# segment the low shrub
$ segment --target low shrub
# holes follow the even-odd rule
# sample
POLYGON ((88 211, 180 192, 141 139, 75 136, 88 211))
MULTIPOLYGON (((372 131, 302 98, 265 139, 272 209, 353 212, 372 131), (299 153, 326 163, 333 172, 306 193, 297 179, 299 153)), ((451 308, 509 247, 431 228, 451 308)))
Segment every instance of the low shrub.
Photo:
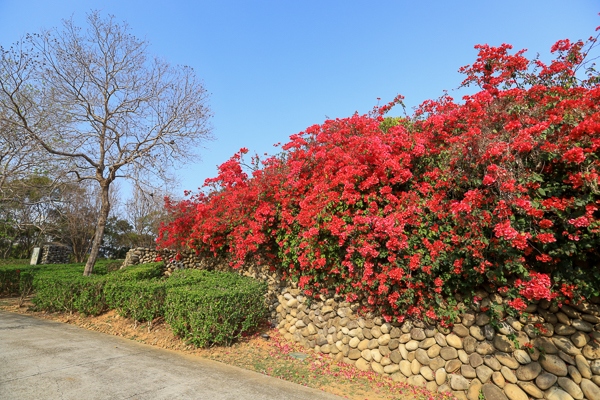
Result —
POLYGON ((48 311, 59 311, 72 313, 74 311, 89 315, 99 315, 106 307, 106 303, 104 300, 103 288, 107 278, 104 276, 96 276, 86 277, 79 273, 70 271, 57 271, 52 273, 47 273, 37 274, 34 278, 33 286, 35 290, 35 296, 32 301, 36 309, 48 311))
POLYGON ((21 276, 20 272, 20 268, 15 266, 10 266, 8 267, 0 267, 0 296, 5 296, 18 295, 21 276))
MULTIPOLYGON (((200 285, 201 287, 213 285, 217 285, 223 278, 223 274, 199 270, 182 270, 174 272, 168 280, 159 280, 155 279, 138 281, 134 280, 122 281, 109 281, 104 288, 105 296, 109 308, 114 309, 122 316, 133 319, 138 322, 151 321, 164 315, 165 300, 168 292, 171 288, 200 285)), ((241 277, 237 276, 226 277, 229 283, 239 282, 241 277)))
MULTIPOLYGON (((37 309, 51 311, 78 312, 89 315, 97 315, 108 308, 104 290, 106 283, 143 281, 161 276, 161 263, 153 263, 134 266, 109 274, 99 274, 88 277, 82 275, 84 267, 67 269, 54 268, 45 269, 42 273, 37 273, 32 284, 36 294, 32 301, 37 309)), ((95 267, 95 271, 101 273, 107 270, 100 265, 95 267)))
MULTIPOLYGON (((169 279, 160 279, 162 262, 132 266, 109 274, 83 276, 84 265, 33 266, 20 269, 16 266, 0 268, 1 287, 2 293, 22 293, 27 287, 36 292, 32 301, 36 310, 66 312, 71 313, 75 311, 88 315, 97 315, 108 309, 115 309, 121 316, 131 318, 139 322, 149 321, 149 326, 155 319, 163 316, 174 332, 192 344, 199 346, 214 344, 229 344, 243 333, 255 328, 266 315, 264 296, 266 292, 266 283, 232 273, 191 270, 176 271, 169 279)), ((97 265, 96 272, 103 272, 97 265)))
MULTIPOLYGON (((13 264, 5 265, 0 266, 0 296, 28 295, 32 289, 33 278, 36 274, 45 273, 53 273, 59 271, 68 271, 83 274, 84 264, 61 264, 39 265, 25 265, 22 263, 17 263, 13 264)), ((106 269, 101 265, 98 269, 97 274, 101 275, 106 273, 106 269)))
POLYGON ((123 317, 131 318, 139 322, 147 321, 151 322, 155 319, 164 315, 164 306, 168 284, 163 280, 151 280, 149 281, 122 281, 108 282, 104 288, 106 301, 109 307, 116 310, 123 317))
MULTIPOLYGON (((162 275, 162 267, 164 266, 164 262, 157 262, 153 263, 141 264, 138 265, 130 266, 126 268, 118 270, 111 274, 111 280, 115 281, 146 280, 156 278, 160 278, 162 275)), ((96 272, 96 268, 95 266, 94 272, 96 272)))
POLYGON ((94 267, 94 273, 97 273, 96 269, 99 267, 106 269, 107 273, 110 272, 114 272, 119 270, 123 263, 123 260, 101 260, 96 263, 94 267))
MULTIPOLYGON (((199 282, 192 286, 176 286, 168 288, 165 307, 165 319, 170 325, 173 332, 191 344, 202 347, 221 344, 228 345, 244 333, 257 327, 266 315, 264 296, 266 292, 266 283, 247 278, 231 273, 212 273, 205 275, 197 274, 207 279, 199 282)), ((195 275, 195 272, 183 273, 185 279, 195 275)))
POLYGON ((0 267, 0 296, 11 296, 24 294, 27 295, 31 290, 34 274, 34 270, 25 268, 22 266, 8 266, 6 267, 0 267))
POLYGON ((237 274, 215 271, 210 271, 194 269, 182 269, 184 270, 179 270, 172 273, 168 280, 170 286, 178 286, 193 285, 201 283, 208 284, 206 283, 216 284, 222 280, 228 284, 242 283, 246 282, 246 278, 237 274))

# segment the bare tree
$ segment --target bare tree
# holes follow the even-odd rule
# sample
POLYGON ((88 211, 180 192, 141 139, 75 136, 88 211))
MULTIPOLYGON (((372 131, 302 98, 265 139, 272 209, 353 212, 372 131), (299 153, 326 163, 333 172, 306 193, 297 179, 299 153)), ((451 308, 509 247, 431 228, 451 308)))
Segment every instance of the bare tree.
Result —
POLYGON ((31 142, 25 135, 19 135, 12 127, 5 123, 0 123, 0 201, 4 202, 13 199, 14 184, 17 179, 23 176, 31 170, 33 165, 31 142))
POLYGON ((24 41, 7 50, 2 49, 0 56, 0 122, 11 125, 37 143, 47 152, 63 162, 79 181, 89 180, 97 182, 100 191, 101 207, 93 243, 84 274, 91 274, 97 257, 111 205, 109 198, 110 185, 118 178, 131 178, 145 185, 153 185, 153 179, 165 177, 170 168, 195 156, 189 151, 211 137, 210 111, 207 105, 208 94, 191 67, 183 66, 172 66, 163 59, 151 56, 148 51, 148 43, 131 35, 127 23, 117 23, 112 15, 104 19, 95 10, 87 16, 88 26, 86 30, 76 27, 72 19, 64 21, 62 30, 54 29, 26 37, 24 41))
POLYGON ((160 224, 167 221, 169 217, 164 206, 164 198, 167 196, 171 198, 174 197, 166 190, 157 190, 153 188, 143 188, 139 186, 135 186, 131 196, 125 204, 125 210, 127 217, 133 228, 132 243, 133 247, 149 247, 154 244, 159 232, 160 224))
MULTIPOLYGON (((30 205, 33 199, 26 196, 31 190, 51 192, 64 178, 61 169, 38 144, 30 139, 27 135, 17 129, 12 125, 5 122, 0 117, 0 203, 26 203, 30 205)), ((43 196, 39 196, 37 202, 46 200, 43 196)))
MULTIPOLYGON (((54 209, 51 228, 48 232, 52 238, 64 244, 70 245, 76 262, 83 262, 91 249, 96 232, 96 226, 102 207, 100 188, 91 181, 87 180, 80 183, 70 183, 62 186, 61 199, 59 206, 54 209)), ((118 202, 118 189, 114 183, 110 188, 109 199, 112 206, 118 202)))

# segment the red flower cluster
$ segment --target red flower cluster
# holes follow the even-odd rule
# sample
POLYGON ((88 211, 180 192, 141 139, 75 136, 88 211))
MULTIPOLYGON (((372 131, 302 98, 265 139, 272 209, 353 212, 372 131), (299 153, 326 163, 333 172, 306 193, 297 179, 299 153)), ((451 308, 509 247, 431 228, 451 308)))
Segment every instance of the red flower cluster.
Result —
POLYGON ((468 294, 481 284, 506 287, 510 279, 520 278, 510 305, 517 310, 526 309, 526 300, 571 298, 576 295, 597 295, 600 279, 588 265, 600 260, 598 204, 600 200, 598 185, 600 136, 600 81, 593 70, 587 80, 580 80, 574 70, 584 63, 584 43, 561 41, 554 46, 558 58, 549 66, 527 60, 522 51, 509 55, 510 46, 480 46, 477 62, 460 70, 467 75, 463 85, 478 84, 482 90, 458 103, 448 96, 423 103, 411 118, 383 117, 402 97, 365 115, 326 121, 291 137, 280 155, 262 160, 253 156, 248 170, 243 168, 244 148, 220 167, 218 176, 205 182, 205 191, 178 203, 166 201, 174 222, 162 227, 159 246, 227 256, 236 268, 253 258, 283 267, 286 277, 298 283, 305 293, 315 295, 330 288, 352 300, 365 298, 363 310, 378 310, 387 319, 403 320, 405 315, 424 316, 447 323, 452 307, 441 309, 436 305, 458 292, 468 294), (552 284, 564 286, 556 292, 552 284))
POLYGON ((542 299, 551 300, 558 296, 556 293, 552 293, 550 276, 542 273, 538 273, 531 271, 529 274, 529 280, 525 281, 517 280, 515 283, 515 287, 519 288, 519 294, 526 298, 528 300, 540 300, 542 299))

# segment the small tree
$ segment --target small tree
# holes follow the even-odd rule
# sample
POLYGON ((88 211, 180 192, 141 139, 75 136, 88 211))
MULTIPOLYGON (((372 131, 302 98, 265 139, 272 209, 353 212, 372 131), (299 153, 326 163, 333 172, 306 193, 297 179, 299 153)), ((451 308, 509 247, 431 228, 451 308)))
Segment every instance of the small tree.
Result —
POLYGON ((67 184, 62 187, 61 200, 59 205, 53 214, 52 228, 49 232, 53 239, 71 246, 76 263, 84 262, 87 255, 91 248, 96 230, 96 225, 100 213, 101 205, 99 188, 90 181, 85 181, 81 183, 73 183, 67 184))
POLYGON ((100 249, 100 255, 103 257, 113 259, 124 259, 131 247, 129 238, 133 234, 132 230, 133 228, 126 219, 120 219, 118 216, 113 216, 108 219, 105 231, 103 243, 100 249))
POLYGON ((193 156, 190 150, 212 137, 208 121, 211 114, 206 104, 208 95, 201 81, 197 79, 192 68, 185 66, 172 66, 164 60, 150 55, 147 42, 131 35, 127 23, 117 23, 112 15, 104 19, 95 11, 87 15, 88 29, 83 30, 75 25, 72 19, 64 21, 62 32, 56 29, 29 36, 8 50, 0 49, 0 122, 9 124, 25 134, 47 152, 63 162, 79 181, 96 181, 100 191, 101 206, 93 242, 84 275, 91 274, 98 255, 110 209, 109 191, 112 183, 119 178, 129 178, 145 185, 152 185, 152 178, 164 178, 169 168, 193 156))
POLYGON ((154 244, 159 234, 161 223, 167 223, 169 217, 164 204, 164 197, 174 198, 167 192, 163 192, 156 190, 150 190, 139 187, 134 188, 131 198, 125 204, 125 211, 132 226, 132 231, 130 235, 130 241, 131 247, 148 247, 154 244))
MULTIPOLYGON (((56 206, 59 199, 60 187, 63 183, 65 178, 65 172, 61 165, 55 161, 51 155, 42 149, 40 145, 15 125, 6 122, 6 118, 0 118, 0 257, 4 258, 8 257, 29 258, 33 247, 43 240, 46 232, 50 226, 48 216, 56 206)), ((0 75, 0 80, 6 81, 6 78, 0 75)))
POLYGON ((9 194, 0 200, 0 247, 2 252, 0 256, 4 258, 9 257, 28 258, 34 246, 40 243, 52 228, 53 222, 53 216, 60 204, 61 198, 61 187, 56 181, 45 175, 39 175, 32 171, 29 176, 22 174, 13 175, 4 186, 3 195, 9 194))

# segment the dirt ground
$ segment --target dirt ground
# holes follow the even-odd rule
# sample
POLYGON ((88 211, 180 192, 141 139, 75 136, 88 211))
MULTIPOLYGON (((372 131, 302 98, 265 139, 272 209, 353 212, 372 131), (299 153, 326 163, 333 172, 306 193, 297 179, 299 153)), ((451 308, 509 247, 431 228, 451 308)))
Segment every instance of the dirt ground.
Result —
POLYGON ((196 348, 187 344, 172 334, 168 326, 161 320, 154 321, 150 327, 146 324, 138 324, 132 320, 121 317, 113 310, 96 317, 84 316, 76 314, 50 313, 31 311, 29 298, 20 306, 18 298, 0 298, 0 310, 19 313, 76 325, 91 330, 126 338, 157 347, 191 354, 247 369, 328 392, 353 400, 438 399, 442 400, 449 399, 448 395, 428 392, 424 389, 397 383, 386 377, 370 372, 363 372, 350 365, 334 362, 328 355, 318 354, 313 351, 302 348, 295 343, 288 342, 274 329, 265 328, 251 336, 243 338, 229 347, 196 348), (293 353, 299 353, 303 360, 289 355, 293 353), (264 333, 270 337, 264 338, 264 333))

